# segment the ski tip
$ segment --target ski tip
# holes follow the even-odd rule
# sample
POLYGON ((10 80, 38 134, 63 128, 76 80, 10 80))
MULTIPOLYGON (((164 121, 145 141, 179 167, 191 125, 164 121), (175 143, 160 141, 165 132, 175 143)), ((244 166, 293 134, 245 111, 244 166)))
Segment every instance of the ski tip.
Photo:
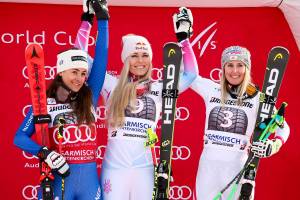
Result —
POLYGON ((44 54, 43 49, 41 45, 37 43, 30 43, 26 46, 25 51, 25 59, 28 60, 34 58, 42 59, 44 58, 44 54))
POLYGON ((163 49, 164 47, 164 57, 167 56, 165 57, 170 58, 176 55, 179 55, 181 58, 182 54, 181 49, 179 45, 177 43, 171 42, 167 42, 169 43, 165 43, 163 49))
POLYGON ((289 52, 289 51, 286 47, 282 46, 275 46, 273 47, 272 47, 271 51, 273 51, 277 49, 277 50, 281 50, 282 51, 283 50, 287 52, 288 54, 289 52))

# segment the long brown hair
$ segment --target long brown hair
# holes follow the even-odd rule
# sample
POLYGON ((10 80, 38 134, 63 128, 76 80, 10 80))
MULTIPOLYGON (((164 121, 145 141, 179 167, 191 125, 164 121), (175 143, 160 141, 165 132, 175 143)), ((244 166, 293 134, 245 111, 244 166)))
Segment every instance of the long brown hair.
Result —
MULTIPOLYGON (((83 84, 81 88, 77 93, 76 100, 70 103, 72 109, 73 109, 75 116, 76 114, 78 124, 80 124, 85 123, 89 125, 94 122, 95 122, 95 119, 91 110, 92 106, 92 93, 90 89, 87 85, 83 84)), ((63 81, 60 75, 57 75, 50 85, 49 86, 47 90, 47 97, 53 98, 57 98, 56 97, 57 88, 64 85, 63 81)))

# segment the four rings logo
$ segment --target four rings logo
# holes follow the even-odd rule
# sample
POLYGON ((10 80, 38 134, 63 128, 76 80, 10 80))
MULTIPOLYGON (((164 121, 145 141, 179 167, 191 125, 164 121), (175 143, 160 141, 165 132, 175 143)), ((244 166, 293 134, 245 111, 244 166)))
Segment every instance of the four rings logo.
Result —
POLYGON ((187 200, 191 199, 192 195, 192 191, 188 186, 184 185, 182 186, 171 186, 169 192, 169 198, 173 200, 187 200))
POLYGON ((163 80, 163 68, 152 68, 152 78, 151 76, 152 81, 159 81, 163 80))
MULTIPOLYGON (((186 159, 190 158, 191 154, 191 149, 190 151, 189 147, 185 146, 172 146, 172 160, 188 160, 186 159)), ((159 146, 155 146, 155 150, 157 159, 158 161, 159 157, 160 147, 159 146)))
POLYGON ((37 157, 28 153, 27 153, 24 151, 22 151, 23 156, 27 159, 29 160, 33 159, 37 159, 37 157))
POLYGON ((96 119, 97 117, 96 121, 101 120, 106 120, 107 116, 107 111, 105 106, 98 106, 96 109, 96 119))
POLYGON ((103 159, 104 157, 104 155, 106 147, 105 145, 102 145, 98 146, 98 147, 96 151, 96 159, 103 159))
POLYGON ((25 200, 37 200, 38 198, 38 188, 41 186, 37 185, 36 186, 30 185, 26 185, 22 190, 22 195, 25 200))
POLYGON ((183 107, 177 107, 176 109, 175 120, 177 120, 184 121, 188 119, 190 115, 190 113, 188 109, 189 108, 183 107))
MULTIPOLYGON (((45 78, 46 80, 50 80, 55 78, 56 72, 56 66, 53 67, 49 66, 45 66, 45 72, 46 70, 45 78)), ((28 78, 27 66, 25 66, 22 71, 23 76, 25 79, 29 79, 28 78)))
MULTIPOLYGON (((176 107, 175 120, 184 121, 186 120, 190 117, 190 113, 188 108, 184 107, 176 107)), ((160 118, 161 120, 161 116, 160 114, 160 118)))
POLYGON ((25 117, 29 110, 31 106, 32 105, 27 105, 23 107, 22 112, 23 116, 25 117))
MULTIPOLYGON (((80 142, 95 141, 96 139, 96 134, 93 134, 92 130, 91 129, 88 125, 83 125, 85 124, 81 125, 79 126, 81 127, 70 125, 71 126, 64 127, 63 135, 64 141, 62 142, 63 146, 65 144, 70 144, 80 142), (71 136, 75 136, 75 138, 73 137, 71 136)), ((53 138, 56 144, 60 144, 59 143, 57 140, 57 136, 58 128, 54 129, 53 138)))
POLYGON ((220 82, 222 74, 222 69, 220 68, 213 68, 210 73, 210 79, 215 82, 220 82))

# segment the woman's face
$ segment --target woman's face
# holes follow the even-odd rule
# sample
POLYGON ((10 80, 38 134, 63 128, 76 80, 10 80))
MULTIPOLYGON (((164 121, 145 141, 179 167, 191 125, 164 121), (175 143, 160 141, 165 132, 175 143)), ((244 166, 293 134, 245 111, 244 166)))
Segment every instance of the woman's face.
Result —
POLYGON ((78 68, 74 69, 69 69, 59 73, 62 78, 62 79, 64 83, 68 88, 74 92, 78 92, 80 90, 84 83, 87 77, 87 70, 82 68, 78 68))
POLYGON ((232 85, 240 85, 244 79, 246 70, 246 66, 243 62, 236 60, 228 62, 227 62, 224 67, 224 72, 226 80, 232 85))
POLYGON ((129 69, 130 73, 138 77, 143 77, 148 72, 151 62, 149 54, 145 52, 138 52, 131 54, 131 56, 129 58, 129 69))

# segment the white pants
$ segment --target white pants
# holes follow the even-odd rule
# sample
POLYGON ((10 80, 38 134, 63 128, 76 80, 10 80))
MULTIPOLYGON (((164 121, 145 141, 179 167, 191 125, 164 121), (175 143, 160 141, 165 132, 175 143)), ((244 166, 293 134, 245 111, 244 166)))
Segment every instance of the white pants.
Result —
POLYGON ((117 169, 112 169, 102 168, 101 175, 101 186, 102 190, 103 200, 152 200, 152 195, 154 184, 154 168, 139 168, 117 169))
MULTIPOLYGON (((233 179, 242 168, 247 158, 247 155, 233 152, 227 152, 210 149, 205 149, 201 156, 197 174, 196 181, 196 200, 211 200, 233 179), (214 154, 211 152, 214 151, 214 154)), ((233 184, 222 194, 220 200, 226 200, 230 194, 233 184)), ((240 194, 241 185, 243 181, 243 178, 239 184, 237 190, 233 199, 237 200, 240 194)))

